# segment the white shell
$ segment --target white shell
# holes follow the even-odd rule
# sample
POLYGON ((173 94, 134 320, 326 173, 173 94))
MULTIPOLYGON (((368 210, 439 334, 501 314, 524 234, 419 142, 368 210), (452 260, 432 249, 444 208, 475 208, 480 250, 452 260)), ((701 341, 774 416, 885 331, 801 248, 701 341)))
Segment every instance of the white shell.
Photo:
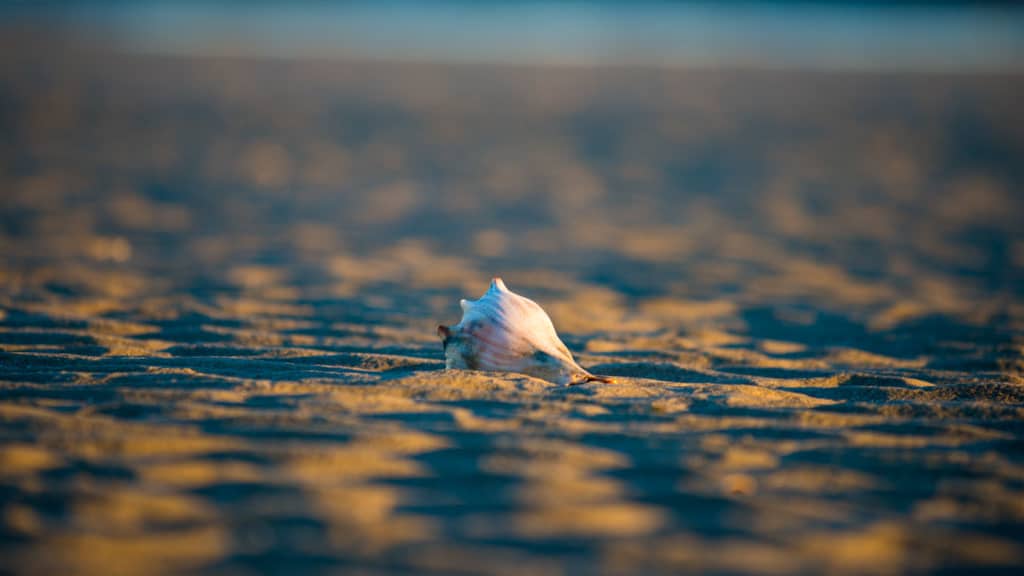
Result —
POLYGON ((549 317, 537 303, 510 291, 500 278, 494 278, 488 291, 477 301, 460 300, 463 316, 459 324, 452 327, 439 326, 438 333, 445 345, 446 368, 517 372, 541 378, 558 384, 569 385, 595 380, 607 382, 611 380, 592 375, 577 364, 566 346, 559 338, 549 317))

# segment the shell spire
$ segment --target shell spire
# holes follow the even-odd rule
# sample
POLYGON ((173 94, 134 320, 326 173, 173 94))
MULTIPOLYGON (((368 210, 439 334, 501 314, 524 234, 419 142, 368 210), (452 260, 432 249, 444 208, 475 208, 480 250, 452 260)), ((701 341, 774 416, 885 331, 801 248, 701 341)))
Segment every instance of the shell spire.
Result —
POLYGON ((548 315, 537 303, 509 290, 501 278, 494 277, 486 294, 476 301, 460 300, 463 317, 457 325, 450 327, 442 325, 438 327, 438 334, 444 345, 446 368, 517 372, 541 378, 558 384, 571 385, 593 381, 612 382, 609 378, 596 376, 579 366, 566 346, 559 338, 548 315))

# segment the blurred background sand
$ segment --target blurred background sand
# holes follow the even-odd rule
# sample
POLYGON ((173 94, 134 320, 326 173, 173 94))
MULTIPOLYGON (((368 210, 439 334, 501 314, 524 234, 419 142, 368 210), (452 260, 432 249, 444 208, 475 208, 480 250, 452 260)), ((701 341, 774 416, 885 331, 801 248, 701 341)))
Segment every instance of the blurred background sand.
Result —
POLYGON ((1024 113, 1020 108, 1022 12, 1007 6, 770 3, 710 5, 444 4, 427 10, 408 4, 319 6, 86 3, 4 8, 0 40, 0 544, 0 572, 108 574, 165 573, 551 574, 724 573, 1002 573, 1024 564, 1024 113), (435 325, 458 321, 458 298, 477 298, 495 275, 544 306, 581 364, 619 382, 560 388, 516 374, 445 373, 435 325))

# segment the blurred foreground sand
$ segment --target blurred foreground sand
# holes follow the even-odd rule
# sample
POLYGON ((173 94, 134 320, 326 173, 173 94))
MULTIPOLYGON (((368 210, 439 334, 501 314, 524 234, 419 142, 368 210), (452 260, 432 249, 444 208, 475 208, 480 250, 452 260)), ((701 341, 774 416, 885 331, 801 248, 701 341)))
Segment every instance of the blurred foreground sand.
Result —
POLYGON ((1024 564, 1024 123, 1017 78, 695 70, 547 69, 390 63, 210 60, 115 55, 65 40, 18 38, 20 50, 0 50, 0 223, 0 572, 83 574, 299 572, 529 574, 996 572, 1024 564), (434 326, 458 320, 458 298, 479 296, 498 273, 511 288, 541 302, 582 364, 620 381, 563 389, 518 375, 445 373, 434 326))

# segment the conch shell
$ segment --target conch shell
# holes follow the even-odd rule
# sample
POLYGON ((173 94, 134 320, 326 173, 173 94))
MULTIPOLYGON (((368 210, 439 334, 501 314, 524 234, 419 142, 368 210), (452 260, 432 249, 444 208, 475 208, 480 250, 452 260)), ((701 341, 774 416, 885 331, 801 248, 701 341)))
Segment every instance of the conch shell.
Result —
POLYGON ((458 324, 451 327, 440 325, 437 331, 443 342, 447 368, 515 372, 537 377, 561 385, 573 385, 593 381, 612 382, 612 379, 593 375, 578 365, 565 345, 559 338, 549 317, 537 303, 510 291, 500 278, 493 278, 488 291, 477 301, 460 300, 463 316, 458 324))

